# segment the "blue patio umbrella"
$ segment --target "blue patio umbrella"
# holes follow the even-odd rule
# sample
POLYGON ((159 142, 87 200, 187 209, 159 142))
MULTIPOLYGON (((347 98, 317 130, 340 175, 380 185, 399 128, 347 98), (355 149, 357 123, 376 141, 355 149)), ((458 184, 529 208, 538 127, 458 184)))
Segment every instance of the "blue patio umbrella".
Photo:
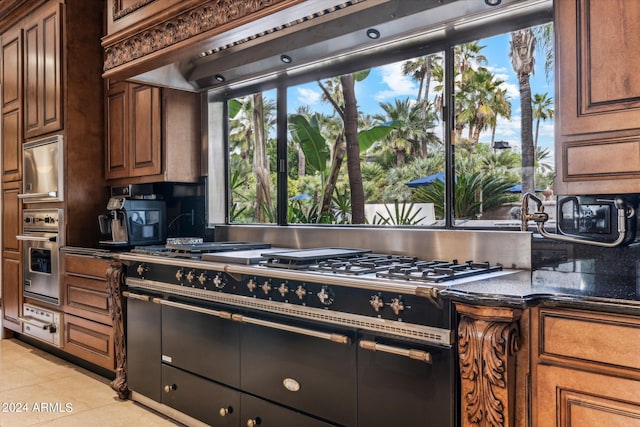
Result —
POLYGON ((430 184, 438 180, 444 183, 445 179, 445 175, 444 171, 439 173, 433 174, 428 176, 419 178, 406 183, 405 185, 412 188, 416 188, 430 184))
POLYGON ((292 201, 299 200, 305 200, 310 198, 310 196, 306 194, 302 193, 303 194, 299 194, 288 199, 292 201))
MULTIPOLYGON (((520 184, 516 184, 506 190, 509 192, 514 193, 521 193, 522 191, 522 185, 520 184)), ((535 187, 534 192, 541 192, 544 190, 536 188, 535 187)))

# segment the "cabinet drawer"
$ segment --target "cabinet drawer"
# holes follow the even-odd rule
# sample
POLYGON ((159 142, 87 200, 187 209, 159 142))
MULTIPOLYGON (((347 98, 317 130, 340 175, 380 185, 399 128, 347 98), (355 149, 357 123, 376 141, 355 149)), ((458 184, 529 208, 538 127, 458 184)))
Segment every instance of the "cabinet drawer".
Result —
MULTIPOLYGON (((99 278, 105 280, 106 273, 108 266, 104 260, 96 259, 90 256, 69 254, 65 254, 64 259, 65 273, 74 274, 99 278)), ((106 282, 104 286, 106 289, 106 282)))
POLYGON ((73 276, 66 274, 63 276, 64 310, 65 312, 109 325, 112 323, 110 314, 105 281, 73 276))
POLYGON ((90 362, 107 369, 113 370, 115 367, 114 344, 113 339, 113 329, 109 326, 64 313, 64 351, 90 362))
POLYGON ((538 346, 538 355, 541 362, 553 362, 596 370, 616 370, 621 368, 625 374, 640 378, 640 319, 629 316, 589 313, 588 312, 541 309, 539 313, 538 346))

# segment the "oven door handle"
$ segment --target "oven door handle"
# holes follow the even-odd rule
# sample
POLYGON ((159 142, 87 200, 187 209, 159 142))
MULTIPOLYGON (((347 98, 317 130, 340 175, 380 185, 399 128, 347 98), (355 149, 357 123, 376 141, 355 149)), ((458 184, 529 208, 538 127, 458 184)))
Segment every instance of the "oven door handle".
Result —
POLYGON ((183 309, 189 311, 196 312, 213 316, 228 320, 232 319, 232 314, 224 311, 213 310, 188 304, 180 303, 173 301, 166 300, 158 298, 154 298, 153 302, 161 305, 165 305, 171 307, 183 309))
POLYGON ((45 237, 41 236, 23 235, 18 235, 17 234, 16 239, 22 241, 28 241, 49 242, 56 242, 57 238, 57 236, 45 237))
POLYGON ((152 299, 148 295, 144 295, 132 293, 125 290, 122 294, 125 298, 138 300, 146 302, 148 302, 152 299))
POLYGON ((377 343, 373 341, 365 340, 360 340, 359 343, 360 348, 367 350, 384 352, 406 357, 430 364, 432 363, 432 357, 430 353, 425 351, 413 349, 406 349, 377 343))
POLYGON ((348 336, 340 334, 322 332, 310 329, 277 323, 245 316, 238 314, 233 314, 231 319, 244 323, 267 327, 268 328, 276 329, 326 340, 341 344, 349 344, 350 341, 348 336))

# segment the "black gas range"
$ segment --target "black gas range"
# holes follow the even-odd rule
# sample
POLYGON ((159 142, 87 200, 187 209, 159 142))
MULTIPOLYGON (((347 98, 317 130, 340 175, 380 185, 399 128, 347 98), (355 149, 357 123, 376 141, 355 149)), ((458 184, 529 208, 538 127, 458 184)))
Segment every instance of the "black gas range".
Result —
MULTIPOLYGON (((162 327, 162 361, 167 370, 194 372, 236 390, 308 415, 329 425, 375 427, 391 425, 421 425, 425 419, 433 420, 434 425, 457 426, 458 391, 456 338, 457 318, 451 302, 439 296, 441 290, 459 283, 510 274, 509 270, 484 262, 428 260, 403 255, 374 253, 367 249, 333 248, 290 249, 267 247, 250 247, 251 242, 241 242, 232 250, 216 250, 222 247, 232 247, 232 242, 184 248, 148 248, 121 254, 120 259, 127 265, 126 292, 131 334, 140 333, 140 353, 146 351, 149 331, 162 327), (201 369, 192 365, 208 359, 202 345, 211 346, 216 362, 201 369), (161 320, 148 321, 146 311, 158 312, 154 307, 161 307, 161 320), (240 371, 230 380, 227 374, 240 371), (372 412, 371 408, 390 408, 372 412), (214 365, 217 373, 208 373, 214 365)), ((279 425, 315 425, 308 422, 286 423, 278 416, 279 425)), ((218 423, 215 414, 200 419, 218 423)), ((161 394, 157 383, 147 392, 161 394)), ((136 353, 135 339, 130 339, 131 352, 136 353)), ((149 363, 142 361, 137 365, 147 369, 149 363)), ((189 388, 180 384, 177 391, 189 388)))
POLYGON ((212 242, 179 246, 145 247, 120 255, 130 263, 127 286, 160 292, 166 295, 222 303, 255 310, 342 325, 354 324, 365 330, 394 335, 440 345, 451 346, 454 340, 455 318, 449 302, 442 300, 439 291, 453 284, 510 274, 501 267, 484 262, 449 260, 427 260, 401 255, 373 253, 365 249, 343 248, 322 248, 300 249, 271 248, 268 244, 249 242, 212 242))

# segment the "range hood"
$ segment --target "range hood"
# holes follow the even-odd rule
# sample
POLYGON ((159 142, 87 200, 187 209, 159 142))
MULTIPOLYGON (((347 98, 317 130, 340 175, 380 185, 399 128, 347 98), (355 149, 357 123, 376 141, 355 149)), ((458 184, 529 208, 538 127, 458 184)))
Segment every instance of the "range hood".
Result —
POLYGON ((280 78, 294 79, 314 73, 314 78, 335 75, 343 69, 349 71, 356 64, 368 67, 378 64, 366 62, 377 51, 385 50, 384 61, 401 60, 419 54, 419 49, 430 49, 429 53, 449 43, 464 39, 469 34, 488 36, 511 30, 521 26, 547 22, 552 15, 552 0, 502 0, 498 6, 490 6, 483 0, 356 0, 348 2, 320 1, 306 1, 204 40, 195 41, 171 56, 172 62, 149 71, 137 69, 139 74, 125 76, 128 80, 191 91, 209 90, 213 93, 229 92, 237 88, 257 85, 280 78))

